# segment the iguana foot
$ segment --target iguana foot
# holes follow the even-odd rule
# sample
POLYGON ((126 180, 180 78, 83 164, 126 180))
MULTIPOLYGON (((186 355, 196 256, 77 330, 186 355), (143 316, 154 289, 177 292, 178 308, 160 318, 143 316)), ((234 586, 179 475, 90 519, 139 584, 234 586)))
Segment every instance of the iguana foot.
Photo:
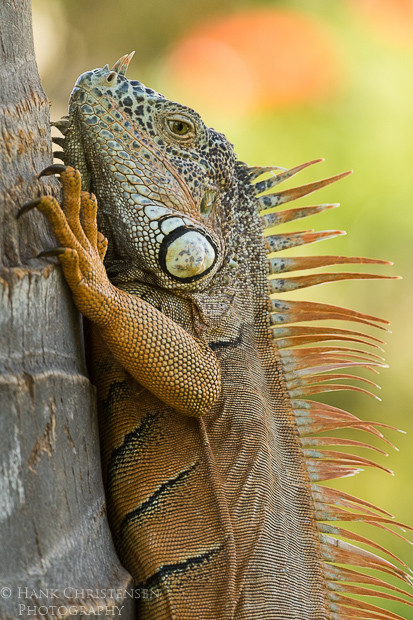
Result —
POLYGON ((98 326, 102 337, 117 360, 137 381, 166 403, 184 414, 198 416, 208 412, 219 395, 221 389, 220 366, 215 355, 204 342, 199 341, 180 326, 138 296, 119 290, 109 281, 103 262, 108 240, 98 231, 96 222, 97 204, 95 195, 81 191, 81 174, 73 168, 55 164, 45 169, 40 175, 60 173, 62 184, 62 207, 53 196, 43 196, 24 205, 19 212, 18 217, 34 208, 39 209, 47 218, 59 243, 59 247, 43 252, 43 256, 57 255, 77 307, 81 313, 98 326))
POLYGON ((115 289, 108 279, 103 262, 107 247, 107 239, 98 231, 96 222, 97 202, 93 194, 81 190, 81 176, 79 171, 69 166, 59 165, 52 165, 41 172, 39 176, 59 173, 61 175, 62 189, 62 206, 51 196, 43 196, 24 204, 18 213, 18 217, 37 207, 47 218, 61 247, 42 252, 38 257, 57 256, 61 264, 66 279, 71 289, 78 309, 93 322, 103 325, 110 321, 110 299, 115 289))

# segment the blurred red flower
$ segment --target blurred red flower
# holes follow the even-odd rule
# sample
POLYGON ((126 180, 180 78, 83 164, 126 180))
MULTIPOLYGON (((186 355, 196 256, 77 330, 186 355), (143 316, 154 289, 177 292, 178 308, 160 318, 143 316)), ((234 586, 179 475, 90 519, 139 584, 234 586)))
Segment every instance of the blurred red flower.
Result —
POLYGON ((300 13, 272 8, 248 9, 229 16, 217 18, 192 30, 173 47, 167 60, 167 71, 173 87, 185 96, 187 102, 196 107, 206 106, 236 113, 251 109, 275 107, 319 98, 336 91, 339 77, 339 65, 332 36, 322 24, 300 13))

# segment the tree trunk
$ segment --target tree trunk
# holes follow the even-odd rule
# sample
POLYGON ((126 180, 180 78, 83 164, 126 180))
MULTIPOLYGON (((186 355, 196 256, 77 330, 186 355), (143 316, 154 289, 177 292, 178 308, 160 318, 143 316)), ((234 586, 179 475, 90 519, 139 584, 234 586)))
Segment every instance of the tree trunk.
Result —
POLYGON ((0 110, 0 433, 2 440, 0 463, 0 547, 3 553, 0 568, 0 617, 4 620, 24 616, 61 618, 70 615, 82 616, 81 609, 106 608, 112 617, 121 614, 109 612, 111 606, 123 607, 121 618, 127 620, 133 617, 133 600, 123 595, 130 583, 130 576, 120 565, 114 551, 106 519, 100 462, 94 391, 85 371, 81 322, 57 264, 34 259, 38 252, 55 244, 42 214, 32 212, 17 221, 15 216, 21 204, 43 193, 58 194, 58 183, 53 179, 37 181, 36 174, 52 162, 48 103, 40 83, 34 53, 29 0, 4 0, 0 5, 0 73, 1 79, 0 110))

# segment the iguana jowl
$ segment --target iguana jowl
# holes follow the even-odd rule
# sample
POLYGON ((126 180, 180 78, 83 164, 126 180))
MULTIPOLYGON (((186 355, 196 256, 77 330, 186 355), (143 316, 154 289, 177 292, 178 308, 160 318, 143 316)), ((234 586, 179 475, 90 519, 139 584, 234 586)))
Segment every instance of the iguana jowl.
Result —
POLYGON ((394 522, 390 515, 368 503, 317 483, 355 473, 360 466, 376 465, 370 459, 340 451, 340 446, 369 447, 365 443, 318 434, 347 426, 382 437, 377 427, 333 406, 307 399, 309 395, 337 389, 366 390, 339 382, 350 377, 347 367, 380 367, 382 359, 368 351, 323 343, 330 341, 376 346, 381 340, 355 330, 294 324, 335 318, 384 328, 385 320, 332 305, 283 300, 279 293, 332 280, 381 276, 356 273, 315 274, 284 277, 287 272, 343 263, 386 263, 371 259, 337 257, 271 257, 274 252, 335 236, 339 231, 274 234, 270 229, 281 223, 312 215, 335 205, 321 205, 276 211, 272 208, 310 193, 344 176, 339 175, 305 186, 269 193, 275 186, 316 161, 291 169, 250 167, 238 160, 224 135, 206 127, 197 113, 125 77, 131 55, 123 57, 113 66, 81 74, 71 95, 69 116, 56 124, 65 136, 55 141, 63 146, 65 166, 52 166, 45 173, 61 172, 63 190, 62 209, 52 197, 43 197, 23 207, 23 212, 35 206, 47 216, 62 247, 44 255, 57 254, 78 308, 90 322, 89 354, 92 379, 98 390, 103 466, 109 517, 118 554, 139 587, 157 588, 161 595, 139 602, 139 619, 241 619, 301 620, 396 619, 401 617, 346 595, 370 594, 397 599, 399 590, 375 577, 337 565, 374 568, 408 581, 407 574, 391 562, 343 540, 377 545, 328 521, 366 521, 382 527, 394 522), (390 591, 376 593, 375 586, 386 586, 390 591))

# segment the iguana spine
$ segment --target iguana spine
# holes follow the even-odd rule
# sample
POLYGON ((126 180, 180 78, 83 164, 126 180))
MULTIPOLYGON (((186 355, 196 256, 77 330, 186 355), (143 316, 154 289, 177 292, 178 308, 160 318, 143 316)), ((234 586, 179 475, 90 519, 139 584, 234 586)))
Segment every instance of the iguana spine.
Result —
POLYGON ((31 204, 46 214, 60 243, 59 258, 79 309, 91 322, 91 372, 98 389, 104 473, 110 521, 118 553, 137 583, 160 587, 163 597, 140 605, 141 618, 231 618, 337 620, 354 618, 398 620, 400 616, 348 596, 360 593, 398 600, 401 590, 374 577, 337 566, 343 564, 377 569, 409 582, 408 574, 391 562, 344 541, 340 537, 378 547, 374 542, 325 521, 364 521, 380 527, 399 526, 387 513, 350 495, 318 485, 321 481, 348 476, 365 466, 378 466, 370 459, 326 448, 330 446, 374 447, 366 443, 313 434, 348 427, 382 437, 378 424, 362 420, 336 407, 307 399, 308 395, 344 389, 367 391, 360 387, 341 383, 349 367, 379 368, 383 362, 374 352, 324 344, 329 341, 347 341, 377 347, 381 341, 360 331, 296 325, 312 321, 338 319, 385 328, 386 320, 333 305, 278 299, 280 293, 331 280, 380 277, 368 274, 336 273, 284 278, 284 272, 341 263, 386 263, 378 260, 342 256, 266 258, 266 254, 336 236, 340 231, 273 234, 272 226, 317 213, 335 205, 320 205, 276 212, 271 209, 321 188, 345 175, 274 193, 274 187, 315 161, 290 169, 251 167, 235 158, 231 146, 222 135, 206 127, 194 111, 174 103, 124 75, 132 55, 122 57, 110 71, 108 66, 81 75, 73 91, 68 117, 57 124, 63 134, 64 162, 80 168, 85 192, 80 193, 80 174, 69 166, 62 171, 63 212, 55 200, 45 196, 31 204), (178 238, 185 259, 171 251, 178 238), (102 262, 106 250, 105 234, 110 242, 104 268, 102 262), (391 592, 378 592, 375 587, 387 586, 391 592), (274 176, 260 180, 267 171, 274 176))

